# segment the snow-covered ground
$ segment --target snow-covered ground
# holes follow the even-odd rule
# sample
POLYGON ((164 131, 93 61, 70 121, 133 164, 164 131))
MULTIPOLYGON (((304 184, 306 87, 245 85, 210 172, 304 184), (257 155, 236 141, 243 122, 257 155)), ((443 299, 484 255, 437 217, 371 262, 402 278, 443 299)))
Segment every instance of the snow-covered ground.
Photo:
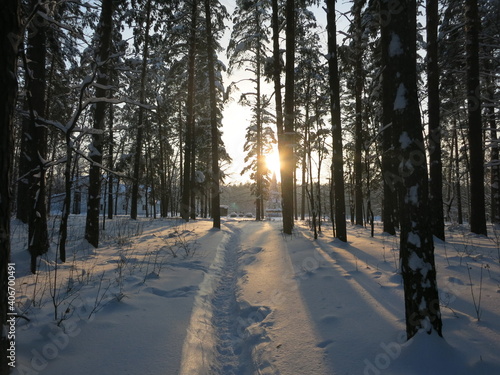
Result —
POLYGON ((16 329, 16 367, 12 374, 88 375, 131 374, 135 375, 246 374, 317 375, 328 374, 500 374, 500 236, 491 231, 490 238, 473 236, 463 226, 448 227, 447 242, 436 242, 436 259, 445 340, 421 333, 408 343, 405 338, 403 291, 398 268, 398 238, 382 235, 377 227, 375 239, 369 236, 369 228, 349 227, 349 243, 334 240, 330 226, 324 226, 319 239, 315 242, 305 223, 297 223, 294 236, 281 235, 281 222, 225 219, 222 230, 214 230, 210 221, 200 220, 188 223, 164 219, 132 221, 122 217, 107 222, 101 248, 93 249, 83 239, 83 217, 71 217, 73 241, 68 244, 71 252, 67 262, 56 266, 54 249, 42 261, 38 275, 30 275, 25 228, 13 223, 13 261, 16 265, 18 311, 29 319, 18 318, 16 329))

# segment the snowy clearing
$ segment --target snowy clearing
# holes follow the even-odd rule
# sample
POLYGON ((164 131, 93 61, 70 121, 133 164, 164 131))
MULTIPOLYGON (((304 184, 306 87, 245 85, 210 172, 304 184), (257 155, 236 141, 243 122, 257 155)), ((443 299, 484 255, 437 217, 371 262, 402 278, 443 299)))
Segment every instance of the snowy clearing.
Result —
MULTIPOLYGON (((16 264, 18 312, 31 320, 19 318, 16 326, 17 360, 13 374, 48 374, 55 375, 106 374, 239 374, 319 375, 324 374, 500 374, 500 264, 500 236, 482 237, 471 235, 461 226, 447 228, 448 241, 436 243, 436 262, 445 340, 423 334, 406 343, 402 280, 398 272, 398 238, 381 234, 381 228, 376 228, 376 238, 369 238, 370 229, 350 226, 347 244, 333 238, 330 226, 325 224, 318 240, 314 241, 305 223, 297 223, 294 236, 282 236, 280 222, 226 219, 221 230, 213 230, 211 221, 201 219, 187 224, 180 221, 118 218, 107 223, 102 246, 95 250, 83 240, 68 242, 68 262, 55 266, 55 252, 42 259, 38 275, 30 275, 24 226, 13 223, 13 260, 16 264)), ((82 217, 71 217, 72 239, 83 238, 82 217)))

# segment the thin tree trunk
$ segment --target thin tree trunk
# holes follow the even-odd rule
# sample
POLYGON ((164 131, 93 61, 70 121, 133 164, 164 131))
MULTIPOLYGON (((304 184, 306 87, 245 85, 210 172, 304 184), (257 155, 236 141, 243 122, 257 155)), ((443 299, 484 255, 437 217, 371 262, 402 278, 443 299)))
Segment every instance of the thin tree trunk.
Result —
POLYGON ((138 120, 136 141, 134 159, 133 182, 132 188, 131 213, 131 218, 135 220, 137 217, 138 203, 139 199, 140 171, 140 167, 142 152, 144 133, 144 109, 142 105, 146 103, 146 92, 147 63, 149 52, 149 30, 151 26, 151 0, 147 0, 146 7, 146 23, 144 33, 144 43, 142 57, 140 92, 140 104, 138 111, 138 120))
MULTIPOLYGON (((397 185, 401 182, 398 177, 397 166, 395 161, 394 140, 393 134, 398 132, 394 127, 393 119, 392 119, 395 95, 397 87, 394 86, 395 70, 396 66, 389 63, 389 47, 391 40, 391 33, 390 28, 391 20, 381 17, 381 36, 382 54, 381 58, 382 78, 382 158, 383 196, 383 206, 382 211, 383 231, 391 235, 396 235, 396 220, 395 213, 397 209, 397 198, 398 190, 397 185)), ((380 0, 380 13, 390 14, 389 4, 389 0, 380 0)))
POLYGON ((470 161, 470 179, 471 193, 470 227, 472 233, 487 235, 485 205, 483 136, 482 125, 480 86, 479 49, 479 35, 480 21, 477 0, 465 0, 465 7, 466 29, 466 54, 467 76, 468 116, 468 137, 470 161))
POLYGON ((282 135, 278 134, 278 140, 282 147, 279 147, 281 166, 281 179, 283 215, 283 232, 286 234, 292 234, 294 223, 294 171, 295 167, 294 152, 295 135, 294 126, 294 121, 295 117, 294 112, 294 80, 295 58, 295 0, 287 0, 285 9, 286 19, 286 57, 285 80, 284 126, 284 131, 282 135))
MULTIPOLYGON (((256 145, 257 150, 256 155, 257 160, 256 173, 256 221, 262 220, 263 216, 262 208, 263 206, 263 163, 264 161, 262 153, 262 146, 263 142, 262 137, 262 111, 261 88, 261 45, 260 37, 258 37, 256 53, 256 68, 255 66, 256 74, 255 80, 256 86, 256 105, 255 110, 257 134, 256 145)), ((261 30, 260 19, 260 8, 256 6, 255 18, 256 26, 256 30, 261 30)))
POLYGON ((456 129, 456 123, 453 133, 454 137, 455 159, 455 185, 457 200, 457 220, 458 224, 463 224, 463 214, 462 199, 461 186, 460 163, 460 157, 458 145, 458 132, 456 129))
MULTIPOLYGON (((99 218, 101 195, 101 172, 106 112, 107 102, 101 101, 96 103, 94 117, 94 129, 97 131, 93 133, 92 150, 90 157, 92 161, 89 171, 89 181, 85 235, 86 240, 93 246, 97 248, 99 244, 99 218)), ((109 73, 107 62, 111 45, 113 4, 113 0, 103 0, 100 20, 96 38, 99 42, 96 62, 97 64, 97 79, 96 98, 107 98, 107 89, 105 88, 109 82, 109 73)))
POLYGON ((487 108, 488 122, 490 130, 491 146, 490 158, 491 166, 491 175, 490 179, 491 187, 491 221, 496 224, 500 224, 500 172, 499 149, 495 109, 495 87, 493 83, 489 81, 488 90, 488 98, 490 102, 487 108))
MULTIPOLYGON (((114 116, 113 105, 109 103, 109 137, 108 141, 109 151, 109 160, 108 167, 110 171, 114 169, 114 136, 113 132, 114 120, 114 116)), ((113 202, 113 191, 114 177, 113 173, 108 173, 108 188, 107 186, 108 192, 108 219, 113 219, 113 211, 114 207, 113 202)))
POLYGON ((197 5, 197 0, 192 0, 191 24, 188 59, 188 90, 186 104, 186 124, 184 144, 183 182, 180 212, 181 216, 185 221, 189 221, 193 202, 190 205, 194 182, 191 177, 192 164, 194 164, 194 160, 192 160, 194 147, 194 124, 195 120, 194 113, 195 87, 195 68, 196 46, 197 5))
POLYGON ((212 17, 210 0, 205 0, 206 23, 207 37, 207 63, 209 82, 210 104, 211 147, 212 154, 211 167, 211 183, 210 187, 211 205, 211 213, 213 220, 213 228, 221 229, 220 201, 220 193, 219 180, 220 176, 219 159, 219 134, 217 116, 217 111, 215 67, 215 52, 212 29, 212 17))
POLYGON ((328 51, 329 80, 331 103, 333 150, 332 162, 333 168, 335 211, 335 224, 336 228, 335 235, 340 241, 347 242, 347 237, 344 186, 344 172, 341 117, 340 100, 340 88, 337 55, 335 0, 326 0, 327 10, 328 51))
POLYGON ((441 141, 440 110, 439 85, 438 44, 438 27, 439 21, 438 4, 438 0, 427 0, 426 5, 426 10, 427 22, 426 26, 427 34, 427 82, 428 104, 429 140, 429 180, 430 218, 432 231, 435 236, 443 241, 445 240, 443 202, 443 196, 442 192, 443 188, 442 162, 441 141))
POLYGON ((355 209, 356 225, 363 226, 363 180, 362 153, 364 138, 363 140, 362 105, 363 83, 363 74, 362 59, 363 53, 362 44, 362 35, 363 29, 361 17, 361 11, 362 5, 360 1, 357 1, 354 6, 355 38, 355 125, 355 155, 354 162, 355 184, 355 209))

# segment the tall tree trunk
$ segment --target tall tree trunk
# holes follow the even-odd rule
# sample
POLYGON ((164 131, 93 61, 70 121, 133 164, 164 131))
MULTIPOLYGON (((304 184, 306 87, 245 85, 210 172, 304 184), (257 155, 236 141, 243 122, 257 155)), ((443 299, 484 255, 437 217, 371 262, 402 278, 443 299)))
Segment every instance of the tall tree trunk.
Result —
POLYGON ((455 160, 455 187, 457 199, 457 224, 463 224, 463 215, 462 198, 461 185, 460 162, 460 157, 458 145, 458 132, 456 128, 457 124, 455 122, 455 127, 453 133, 454 138, 455 160))
POLYGON ((282 98, 281 85, 281 66, 280 43, 279 38, 280 34, 279 9, 278 0, 272 0, 272 23, 273 37, 272 35, 273 43, 273 79, 275 99, 276 115, 276 122, 278 138, 278 144, 280 155, 282 144, 279 140, 284 131, 283 120, 282 98))
POLYGON ((325 0, 327 7, 328 54, 329 78, 331 105, 332 127, 333 149, 332 163, 335 207, 335 237, 346 243, 347 239, 346 219, 345 208, 343 157, 342 133, 341 120, 340 97, 340 89, 337 52, 336 29, 335 0, 325 0))
POLYGON ((397 89, 393 106, 393 121, 394 129, 400 129, 396 151, 400 156, 399 172, 401 181, 400 188, 400 250, 401 272, 403 278, 405 303, 406 329, 408 340, 423 328, 428 334, 435 332, 442 337, 442 325, 436 277, 433 236, 429 220, 429 210, 427 165, 417 91, 416 32, 416 0, 406 0, 401 3, 401 11, 397 14, 393 14, 389 27, 391 37, 388 63, 396 67, 397 71, 394 77, 397 89))
POLYGON ((192 159, 194 147, 194 124, 195 120, 194 113, 195 87, 195 69, 196 47, 197 6, 198 6, 197 0, 192 0, 191 24, 188 59, 188 90, 186 104, 186 124, 184 144, 183 184, 180 211, 181 216, 185 221, 189 221, 191 208, 191 194, 194 188, 191 176, 192 165, 195 162, 192 159))
POLYGON ((488 122, 490 130, 491 148, 490 156, 491 170, 490 182, 491 196, 491 221, 496 224, 500 224, 500 172, 499 147, 497 133, 497 129, 495 109, 495 85, 489 77, 488 82, 488 98, 489 102, 487 108, 488 122))
POLYGON ((432 231, 435 236, 444 241, 445 241, 443 203, 443 187, 442 164, 441 139, 439 85, 438 46, 438 27, 439 21, 438 4, 438 0, 426 0, 426 12, 427 22, 426 26, 427 36, 427 82, 428 104, 429 140, 429 180, 430 218, 432 231))
POLYGON ((145 91, 146 87, 147 63, 149 52, 149 31, 151 24, 151 0, 147 0, 146 7, 146 23, 144 33, 144 41, 142 57, 141 77, 140 90, 140 104, 138 111, 138 120, 136 141, 134 159, 133 182, 132 188, 131 207, 131 219, 137 219, 137 214, 139 197, 139 193, 141 161, 144 133, 144 107, 142 106, 146 101, 146 95, 145 91))
MULTIPOLYGON (((99 242, 99 219, 101 191, 101 171, 105 124, 107 102, 101 101, 96 103, 94 115, 94 127, 95 131, 92 136, 92 151, 90 157, 92 161, 89 171, 89 181, 85 235, 86 240, 97 249, 99 242)), ((96 62, 97 66, 97 80, 96 97, 103 99, 107 97, 107 91, 106 87, 109 82, 109 71, 107 62, 111 45, 113 4, 113 0, 103 0, 99 25, 97 33, 98 47, 96 62)))
MULTIPOLYGON (((109 150, 109 160, 108 167, 110 171, 114 169, 114 136, 113 132, 114 120, 114 115, 113 106, 111 103, 109 106, 109 132, 108 136, 109 136, 108 142, 109 150)), ((108 173, 108 219, 113 219, 113 211, 114 207, 113 202, 113 191, 114 177, 113 173, 108 173)))
MULTIPOLYGON (((256 68, 255 66, 256 74, 255 80, 256 86, 256 105, 255 110, 257 134, 256 145, 257 150, 256 151, 257 164, 256 169, 256 220, 259 221, 263 219, 263 174, 264 160, 262 152, 263 145, 262 134, 262 116, 261 79, 261 43, 260 36, 258 36, 256 55, 256 68)), ((261 17, 260 13, 261 9, 256 6, 255 16, 256 30, 261 30, 260 17, 261 17)))
POLYGON ((278 0, 272 0, 271 4, 272 6, 272 15, 271 19, 272 27, 273 53, 272 59, 273 63, 273 78, 275 102, 276 114, 276 122, 278 141, 278 150, 280 158, 280 174, 282 179, 283 177, 281 162, 284 156, 284 140, 283 136, 284 132, 283 115, 283 109, 281 85, 281 72, 282 68, 281 64, 280 43, 280 32, 281 26, 279 22, 279 7, 278 0))
POLYGON ((395 95, 397 87, 394 82, 396 66, 389 63, 389 47, 391 40, 391 32, 390 27, 391 19, 387 19, 382 16, 383 14, 390 15, 390 0, 380 0, 380 9, 381 44, 382 94, 382 156, 381 158, 383 182, 383 204, 382 211, 383 231, 394 236, 396 233, 396 222, 397 198, 398 190, 397 185, 401 182, 398 177, 397 166, 395 161, 396 157, 394 149, 394 138, 393 134, 397 133, 392 118, 395 95))
POLYGON ((207 55, 209 83, 210 101, 210 114, 211 136, 211 148, 212 152, 211 169, 211 187, 210 191, 211 197, 211 204, 213 223, 214 228, 221 228, 220 201, 220 193, 219 180, 220 176, 219 161, 219 136, 217 116, 217 108, 215 76, 215 52, 212 29, 212 20, 210 0, 205 0, 206 23, 207 37, 207 55))
POLYGON ((10 223, 11 215, 11 176, 14 150, 13 133, 13 119, 17 93, 17 66, 18 48, 21 41, 20 20, 20 2, 16 0, 7 0, 3 4, 0 20, 0 53, 2 57, 0 64, 0 84, 2 88, 0 92, 0 179, 0 187, 0 288, 1 292, 0 299, 0 351, 3 357, 0 363, 0 374, 7 375, 12 367, 8 358, 11 340, 8 336, 9 326, 16 323, 14 317, 9 318, 14 319, 14 323, 8 323, 8 313, 13 311, 9 304, 8 296, 12 293, 9 284, 9 272, 14 272, 9 267, 11 252, 10 223))
MULTIPOLYGON (((47 252, 49 247, 47 224, 46 189, 46 169, 45 162, 47 150, 47 127, 37 124, 39 118, 44 118, 46 106, 45 100, 46 90, 45 78, 46 40, 45 22, 40 15, 36 15, 28 27, 27 58, 28 63, 27 86, 27 98, 29 114, 29 130, 27 148, 29 171, 28 179, 29 183, 29 200, 28 214, 29 236, 28 248, 31 255, 31 272, 36 273, 36 260, 38 256, 47 252)), ((31 0, 31 9, 43 12, 42 5, 36 0, 31 0)))
POLYGON ((295 0, 287 0, 285 12, 286 16, 286 59, 285 82, 284 124, 284 133, 278 135, 278 140, 282 147, 279 147, 280 159, 282 198, 283 232, 286 234, 292 234, 294 223, 294 171, 295 167, 294 152, 295 135, 294 128, 294 93, 295 45, 295 0))
POLYGON ((363 140, 362 105, 363 83, 363 74, 362 59, 363 55, 362 42, 362 37, 363 29, 361 15, 361 11, 362 5, 361 1, 356 1, 354 8, 355 36, 355 155, 354 162, 355 184, 355 209, 356 225, 364 225, 363 216, 363 171, 362 160, 363 140))
POLYGON ((471 195, 470 228, 472 233, 487 235, 485 205, 484 174, 484 162, 482 120, 481 111, 479 56, 479 35, 480 21, 477 0, 465 0, 466 36, 466 54, 467 76, 468 114, 468 135, 470 162, 470 179, 471 195))

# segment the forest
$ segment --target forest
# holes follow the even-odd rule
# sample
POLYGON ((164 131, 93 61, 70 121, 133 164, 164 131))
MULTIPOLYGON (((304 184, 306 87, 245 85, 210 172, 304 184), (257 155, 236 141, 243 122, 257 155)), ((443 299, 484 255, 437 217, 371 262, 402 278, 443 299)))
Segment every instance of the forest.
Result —
MULTIPOLYGON (((68 224, 73 214, 86 217, 82 238, 98 249, 106 228, 116 217, 180 218, 185 222, 210 217, 214 228, 221 228, 221 194, 231 186, 231 176, 226 173, 233 160, 224 142, 234 127, 245 127, 244 164, 241 174, 249 177, 256 221, 264 220, 273 177, 279 173, 283 234, 293 235, 297 220, 307 220, 315 240, 322 231, 322 222, 329 222, 336 240, 347 243, 347 224, 370 227, 372 237, 379 221, 383 232, 399 238, 401 273, 404 283, 407 334, 409 339, 422 329, 442 335, 434 258, 434 241, 445 241, 446 224, 467 225, 471 233, 488 237, 490 225, 500 225, 500 166, 497 122, 499 103, 500 41, 500 1, 494 0, 354 0, 341 4, 333 0, 100 0, 5 0, 0 23, 1 46, 0 187, 0 316, 5 327, 9 314, 9 273, 12 221, 25 225, 30 272, 36 274, 43 256, 53 247, 61 264, 67 261, 68 224), (244 106, 250 115, 249 121, 223 117, 229 104, 244 106), (273 171, 265 160, 276 149, 280 156, 279 171, 273 171)), ((2 353, 9 347, 5 329, 1 339, 2 353)), ((8 373, 8 365, 2 361, 1 373, 8 373)))

